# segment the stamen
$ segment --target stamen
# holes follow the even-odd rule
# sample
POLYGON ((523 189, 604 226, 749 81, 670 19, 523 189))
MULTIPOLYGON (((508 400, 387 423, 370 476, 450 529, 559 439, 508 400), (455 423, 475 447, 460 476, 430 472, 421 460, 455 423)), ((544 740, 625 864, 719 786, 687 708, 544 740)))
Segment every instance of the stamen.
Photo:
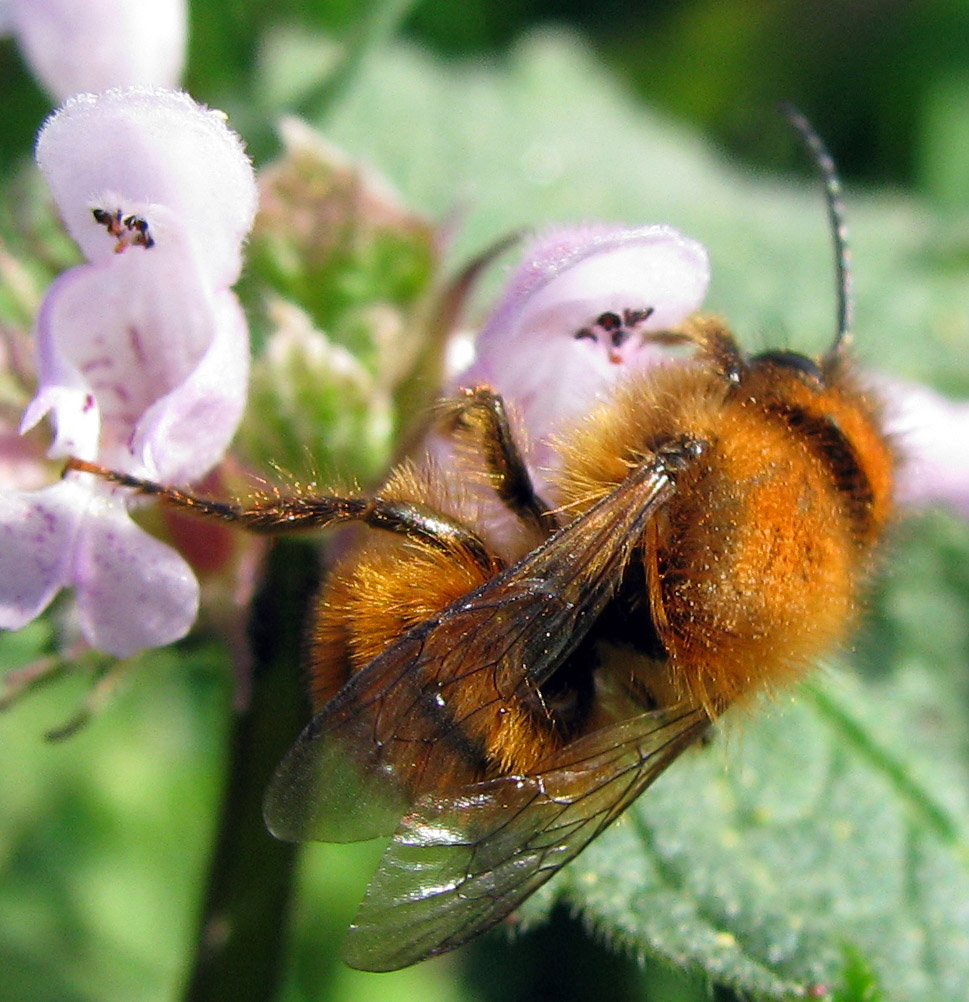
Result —
POLYGON ((99 207, 93 207, 91 211, 95 222, 105 228, 108 234, 116 239, 114 253, 121 253, 131 246, 140 246, 148 249, 154 246, 155 242, 149 231, 149 224, 143 217, 132 214, 123 216, 121 208, 111 211, 99 207))

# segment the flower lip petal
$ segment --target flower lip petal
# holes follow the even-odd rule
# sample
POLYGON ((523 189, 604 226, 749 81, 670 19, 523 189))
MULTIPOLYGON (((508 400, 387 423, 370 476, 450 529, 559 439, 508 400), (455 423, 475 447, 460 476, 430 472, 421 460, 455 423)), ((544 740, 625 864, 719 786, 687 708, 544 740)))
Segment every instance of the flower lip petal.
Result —
POLYGON ((61 588, 70 583, 72 575, 74 543, 86 512, 87 492, 76 483, 66 480, 34 491, 0 491, 0 629, 20 629, 42 612, 61 588))
POLYGON ((97 94, 77 94, 45 122, 36 142, 36 158, 71 235, 91 261, 106 261, 115 253, 116 243, 94 217, 93 209, 142 217, 151 229, 154 206, 165 206, 193 237, 199 263, 214 284, 227 287, 237 279, 241 266, 241 245, 254 219, 257 195, 253 171, 239 137, 227 127, 224 114, 204 108, 184 93, 148 87, 134 87, 97 94))
POLYGON ((175 550, 155 539, 130 520, 122 500, 114 495, 95 494, 80 533, 75 552, 75 582, 82 630, 91 645, 117 657, 128 657, 143 649, 167 645, 183 637, 196 619, 199 599, 199 586, 189 566, 175 550))

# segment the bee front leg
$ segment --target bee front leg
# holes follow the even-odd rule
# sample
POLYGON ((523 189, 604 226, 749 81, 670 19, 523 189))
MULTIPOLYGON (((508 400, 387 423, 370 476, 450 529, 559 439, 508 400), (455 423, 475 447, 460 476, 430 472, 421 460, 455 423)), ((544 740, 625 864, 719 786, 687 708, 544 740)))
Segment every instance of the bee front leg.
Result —
POLYGON ((537 528, 546 536, 560 528, 548 506, 536 492, 530 475, 510 425, 503 398, 488 386, 478 386, 461 392, 448 406, 442 424, 454 437, 460 447, 472 450, 483 458, 489 483, 504 505, 521 521, 537 528))

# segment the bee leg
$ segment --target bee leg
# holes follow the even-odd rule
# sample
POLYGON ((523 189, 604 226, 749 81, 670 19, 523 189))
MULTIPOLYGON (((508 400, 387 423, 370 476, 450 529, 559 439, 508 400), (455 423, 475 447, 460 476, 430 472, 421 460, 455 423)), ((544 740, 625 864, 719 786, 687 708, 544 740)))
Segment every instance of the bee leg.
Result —
POLYGON ((428 506, 412 502, 379 498, 348 497, 320 494, 268 495, 247 505, 212 500, 113 470, 85 461, 72 458, 68 460, 64 472, 78 472, 92 474, 108 482, 157 499, 165 505, 199 517, 227 522, 254 533, 266 535, 280 535, 321 529, 340 523, 359 521, 371 527, 398 533, 420 544, 450 553, 466 553, 490 575, 503 568, 502 562, 493 554, 479 537, 465 526, 428 506))
POLYGON ((741 382, 748 365, 733 336, 720 319, 716 317, 698 315, 687 319, 677 331, 684 339, 697 345, 701 353, 718 372, 730 383, 735 385, 741 382))
POLYGON ((546 536, 557 530, 559 526, 547 505, 536 492, 529 473, 512 431, 502 397, 487 386, 478 386, 471 389, 464 389, 446 416, 445 423, 460 442, 473 441, 477 452, 483 456, 491 485, 504 505, 522 521, 537 528, 546 536))

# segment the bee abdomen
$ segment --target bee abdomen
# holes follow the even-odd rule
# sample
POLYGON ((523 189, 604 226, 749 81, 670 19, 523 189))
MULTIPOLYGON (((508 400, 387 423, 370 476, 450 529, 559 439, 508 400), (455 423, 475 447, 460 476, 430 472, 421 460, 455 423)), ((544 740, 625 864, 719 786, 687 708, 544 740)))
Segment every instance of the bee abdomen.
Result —
POLYGON ((657 525, 655 570, 649 588, 655 626, 668 652, 673 693, 703 705, 713 716, 730 703, 787 679, 840 640, 851 620, 862 569, 856 545, 855 509, 866 505, 864 474, 852 469, 850 452, 831 436, 809 445, 804 435, 747 409, 723 416, 726 434, 716 437, 657 525), (855 493, 846 507, 843 494, 846 485, 855 493))
POLYGON ((832 416, 818 415, 797 407, 777 407, 771 411, 806 445, 823 464, 854 528, 855 537, 864 544, 882 526, 873 524, 876 520, 875 492, 866 468, 857 450, 832 416))

